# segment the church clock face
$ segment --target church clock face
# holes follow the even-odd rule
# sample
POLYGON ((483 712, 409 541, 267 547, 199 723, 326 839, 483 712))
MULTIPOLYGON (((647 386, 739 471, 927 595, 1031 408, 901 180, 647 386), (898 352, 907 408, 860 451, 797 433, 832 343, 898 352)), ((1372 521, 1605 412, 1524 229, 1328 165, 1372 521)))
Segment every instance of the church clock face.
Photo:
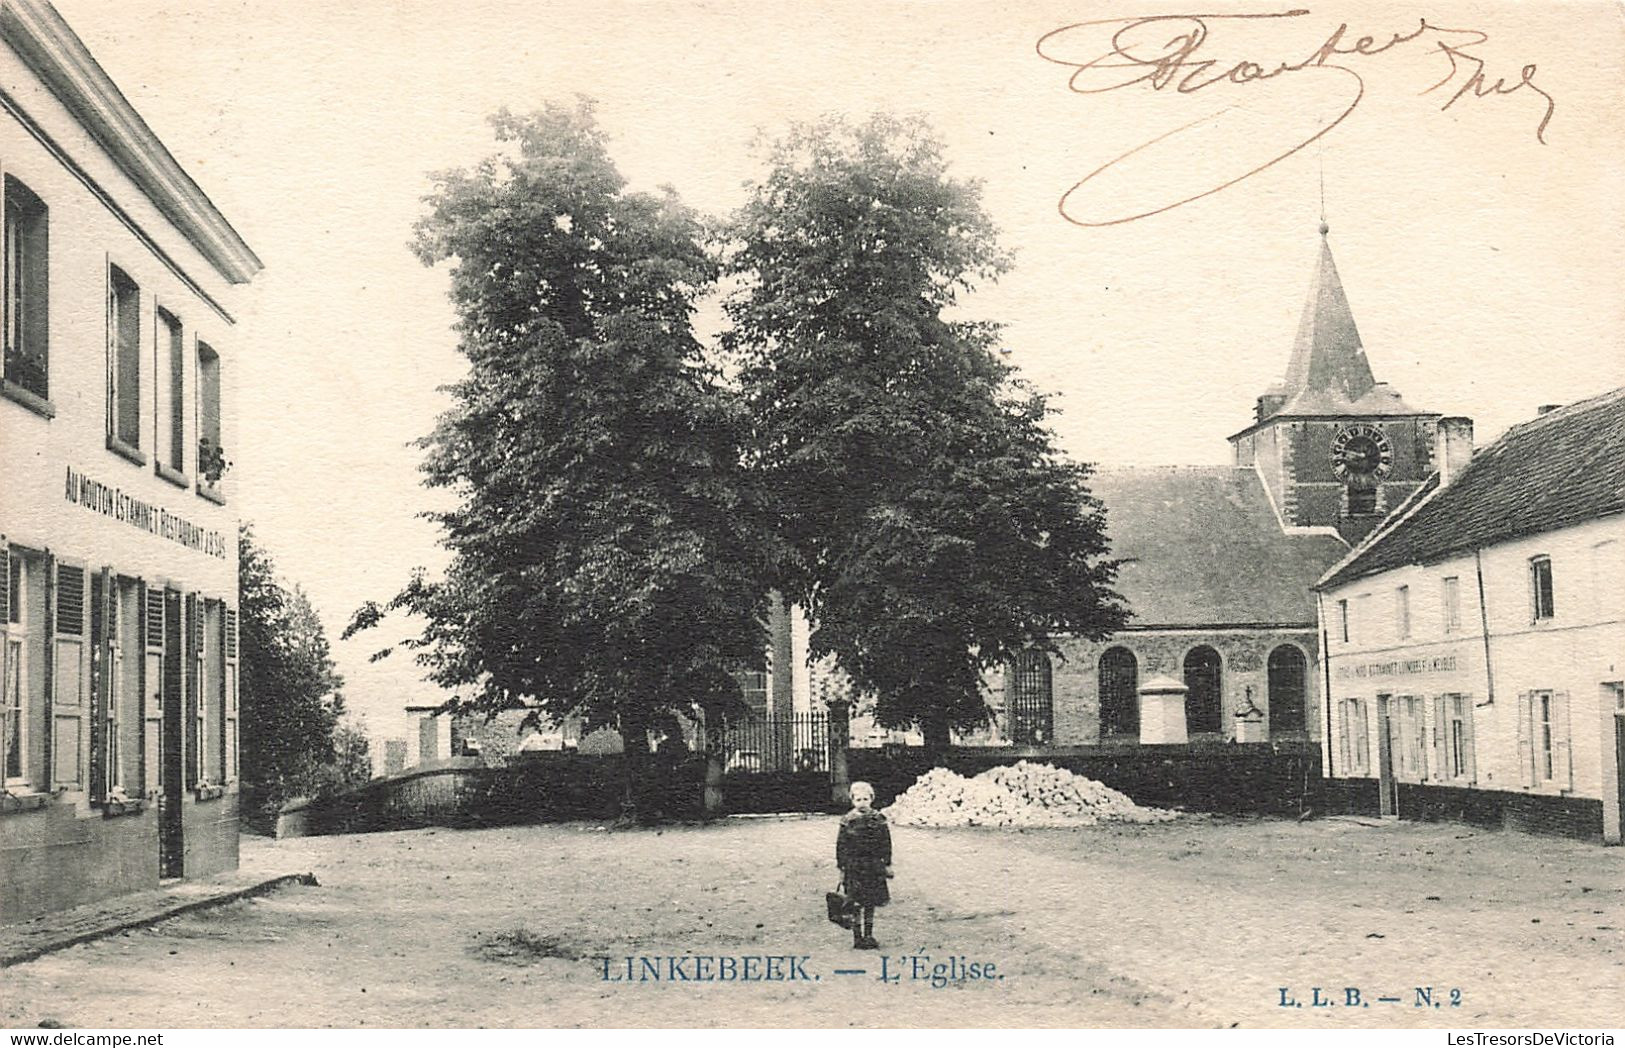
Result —
POLYGON ((1341 428, 1332 441, 1332 467, 1339 480, 1378 479, 1386 477, 1392 470, 1392 449, 1384 433, 1376 427, 1368 424, 1357 424, 1341 428))

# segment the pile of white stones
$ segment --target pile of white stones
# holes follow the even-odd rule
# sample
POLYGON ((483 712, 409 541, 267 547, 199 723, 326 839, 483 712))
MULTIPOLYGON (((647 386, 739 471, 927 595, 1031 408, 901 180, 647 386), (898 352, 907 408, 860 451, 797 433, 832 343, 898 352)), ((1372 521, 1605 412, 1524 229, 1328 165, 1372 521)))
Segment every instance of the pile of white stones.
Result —
POLYGON ((1175 819, 1173 811, 1140 807, 1125 795, 1097 781, 1047 764, 1032 763, 1024 760, 1012 765, 995 767, 970 779, 938 766, 923 775, 884 811, 891 822, 902 825, 936 827, 977 826, 1006 827, 1054 827, 1087 826, 1105 822, 1151 823, 1175 819))

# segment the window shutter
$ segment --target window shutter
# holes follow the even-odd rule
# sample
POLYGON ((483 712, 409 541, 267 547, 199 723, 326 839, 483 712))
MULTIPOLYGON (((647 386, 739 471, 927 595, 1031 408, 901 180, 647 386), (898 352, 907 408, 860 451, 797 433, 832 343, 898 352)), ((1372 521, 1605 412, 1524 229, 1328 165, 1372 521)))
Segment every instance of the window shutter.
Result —
POLYGON ((1341 766, 1346 774, 1351 773, 1355 770, 1353 766, 1351 752, 1349 722, 1350 718, 1349 699, 1342 699, 1338 705, 1338 741, 1341 760, 1341 766))
POLYGON ((52 711, 51 722, 52 784, 78 790, 85 786, 84 740, 86 616, 87 606, 86 573, 83 568, 58 561, 55 566, 55 585, 49 588, 51 607, 48 617, 53 627, 50 649, 54 666, 50 690, 52 711))
POLYGON ((224 745, 222 761, 225 782, 236 782, 238 775, 239 745, 239 718, 238 612, 235 608, 223 605, 222 623, 223 633, 223 673, 224 683, 223 706, 223 731, 224 745))
POLYGON ((1362 699, 1355 699, 1357 715, 1356 720, 1357 742, 1360 770, 1367 775, 1371 773, 1370 720, 1370 712, 1368 704, 1362 699))
POLYGON ((1451 767, 1449 749, 1449 732, 1448 713, 1449 695, 1441 694, 1432 698, 1434 714, 1433 748, 1435 769, 1434 779, 1443 783, 1451 778, 1451 767))
POLYGON ((1518 693, 1516 725, 1517 755, 1520 777, 1520 784, 1525 787, 1534 786, 1535 776, 1532 731, 1533 702, 1531 693, 1526 691, 1518 693))
POLYGON ((164 680, 163 645, 165 626, 165 605, 163 587, 151 586, 144 579, 140 584, 142 596, 140 632, 142 640, 141 663, 141 783, 148 797, 156 797, 159 791, 161 768, 162 736, 162 692, 164 680))
POLYGON ((1427 781, 1431 778, 1434 768, 1430 760, 1427 739, 1426 696, 1417 696, 1414 701, 1414 722, 1409 729, 1414 742, 1417 758, 1417 771, 1418 781, 1427 781))
POLYGON ((1463 731, 1463 758, 1464 774, 1470 784, 1476 784, 1475 705, 1472 695, 1463 695, 1460 699, 1462 707, 1463 731))
POLYGON ((1573 787, 1569 711, 1569 692, 1559 691, 1552 694, 1553 770, 1553 782, 1562 789, 1567 790, 1573 787))
POLYGON ((0 536, 0 635, 4 634, 10 621, 10 576, 9 547, 4 536, 0 536))
POLYGON ((199 631, 199 605, 195 594, 184 597, 181 639, 181 679, 183 683, 184 703, 183 750, 185 771, 184 776, 185 788, 194 789, 198 784, 199 754, 202 743, 198 730, 198 704, 200 700, 201 683, 197 678, 196 654, 199 631))

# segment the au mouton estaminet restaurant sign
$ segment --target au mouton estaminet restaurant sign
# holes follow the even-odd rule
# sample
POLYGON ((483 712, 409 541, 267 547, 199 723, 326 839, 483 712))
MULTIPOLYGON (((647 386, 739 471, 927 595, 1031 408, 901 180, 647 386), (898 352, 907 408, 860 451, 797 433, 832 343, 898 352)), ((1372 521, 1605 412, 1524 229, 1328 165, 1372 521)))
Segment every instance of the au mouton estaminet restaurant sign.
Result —
POLYGON ((1468 668, 1464 659, 1455 654, 1442 654, 1426 657, 1403 658, 1354 664, 1343 663, 1337 666, 1337 676, 1341 679, 1378 679, 1443 673, 1447 674, 1461 672, 1468 668))
POLYGON ((65 498, 70 502, 147 532, 221 559, 227 556, 226 538, 220 531, 203 528, 176 514, 86 476, 70 466, 66 470, 65 498))

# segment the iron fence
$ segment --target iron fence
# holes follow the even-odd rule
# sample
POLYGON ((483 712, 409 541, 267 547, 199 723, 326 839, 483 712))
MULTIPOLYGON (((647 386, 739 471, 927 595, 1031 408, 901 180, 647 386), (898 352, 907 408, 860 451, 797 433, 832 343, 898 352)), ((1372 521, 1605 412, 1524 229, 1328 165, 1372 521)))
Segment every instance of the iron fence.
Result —
POLYGON ((722 758, 725 773, 744 774, 779 772, 828 772, 830 768, 829 718, 823 711, 776 715, 750 714, 726 719, 710 733, 712 747, 722 758))

